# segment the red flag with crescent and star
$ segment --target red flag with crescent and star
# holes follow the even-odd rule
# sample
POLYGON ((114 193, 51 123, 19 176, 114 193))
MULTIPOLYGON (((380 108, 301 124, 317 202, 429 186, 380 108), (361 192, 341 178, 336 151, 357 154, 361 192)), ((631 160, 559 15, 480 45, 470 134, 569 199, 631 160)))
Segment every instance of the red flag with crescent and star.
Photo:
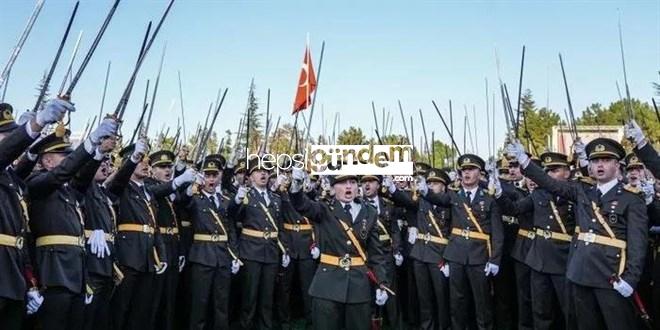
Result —
POLYGON ((311 57, 311 52, 308 45, 305 47, 305 52, 300 75, 296 94, 294 102, 292 115, 307 108, 311 105, 312 100, 311 95, 316 90, 317 82, 311 57))

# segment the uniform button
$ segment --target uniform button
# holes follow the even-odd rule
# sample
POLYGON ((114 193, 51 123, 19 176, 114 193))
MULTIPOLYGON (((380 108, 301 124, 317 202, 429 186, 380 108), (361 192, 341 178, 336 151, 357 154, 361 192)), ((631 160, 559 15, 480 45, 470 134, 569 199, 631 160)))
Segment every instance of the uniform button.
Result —
POLYGON ((596 219, 592 219, 592 222, 595 223, 596 221, 596 219))
POLYGON ((345 243, 350 246, 352 244, 350 240, 345 243))
POLYGON ((546 225, 546 229, 550 229, 550 228, 549 224, 547 227, 546 225))
POLYGON ((589 233, 593 233, 593 229, 589 229, 589 233))
POLYGON ((618 258, 621 256, 618 254, 615 256, 618 258))
POLYGON ((549 219, 553 219, 553 216, 551 215, 550 214, 549 219))
POLYGON ((69 201, 68 197, 67 199, 65 199, 66 202, 70 202, 69 201))

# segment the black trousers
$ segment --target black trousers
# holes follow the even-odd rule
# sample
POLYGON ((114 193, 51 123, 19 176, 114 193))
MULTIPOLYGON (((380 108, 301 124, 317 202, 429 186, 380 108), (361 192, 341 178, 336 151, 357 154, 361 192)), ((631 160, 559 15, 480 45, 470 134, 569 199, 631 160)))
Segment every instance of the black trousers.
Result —
POLYGON ((269 264, 245 260, 244 265, 241 271, 244 277, 242 296, 242 301, 240 322, 242 329, 251 329, 256 315, 257 317, 256 328, 261 329, 273 329, 272 314, 272 306, 274 299, 274 288, 279 264, 275 263, 269 264))
POLYGON ((87 278, 88 284, 94 291, 94 296, 92 302, 84 307, 84 330, 106 330, 110 329, 110 301, 112 292, 114 288, 114 283, 112 277, 101 276, 97 274, 90 273, 89 277, 87 278))
POLYGON ((283 329, 290 329, 291 314, 290 304, 293 286, 297 278, 301 293, 304 311, 304 316, 307 323, 311 323, 311 296, 309 296, 308 291, 316 270, 316 262, 312 259, 299 259, 291 261, 287 268, 280 268, 281 276, 280 284, 276 289, 277 313, 283 329))
POLYGON ((316 330, 369 330, 371 325, 370 315, 370 302, 352 304, 342 303, 324 299, 312 297, 312 308, 313 328, 316 330))
POLYGON ((402 266, 396 268, 395 274, 396 273, 398 277, 398 289, 397 294, 399 297, 401 304, 401 313, 403 318, 409 326, 413 327, 419 325, 419 311, 417 307, 417 301, 418 301, 415 276, 414 271, 413 260, 406 255, 402 266))
POLYGON ((570 329, 573 327, 568 324, 570 308, 566 283, 566 279, 564 275, 559 275, 547 274, 531 270, 531 276, 532 306, 534 321, 534 328, 541 330, 562 328, 570 329))
POLYGON ((84 310, 84 294, 73 293, 67 289, 60 287, 51 287, 42 292, 44 300, 37 314, 38 320, 43 330, 53 330, 57 329, 66 330, 75 330, 83 328, 84 310))
POLYGON ((26 302, 21 300, 16 300, 5 298, 0 297, 0 328, 8 330, 20 330, 22 326, 24 317, 26 312, 26 302))
POLYGON ((493 329, 493 304, 492 300, 490 279, 485 275, 484 270, 485 265, 466 265, 450 262, 450 275, 449 279, 450 293, 450 305, 452 325, 452 329, 463 330, 467 328, 469 324, 469 315, 472 314, 469 308, 469 294, 472 293, 473 300, 475 309, 474 312, 478 329, 493 329))
POLYGON ((154 293, 155 297, 153 302, 152 319, 153 324, 155 324, 155 329, 164 330, 170 330, 174 329, 175 316, 177 304, 177 290, 179 274, 178 269, 178 263, 170 264, 164 273, 159 275, 155 275, 154 282, 154 293))
POLYGON ((229 267, 211 267, 191 262, 190 267, 191 284, 190 313, 190 320, 189 329, 211 329, 210 324, 213 325, 212 329, 219 329, 217 330, 229 329, 229 302, 231 282, 231 273, 229 267))
POLYGON ((515 264, 517 262, 507 254, 502 256, 498 274, 493 279, 494 297, 495 327, 499 330, 511 330, 516 329, 518 322, 517 298, 515 264))
POLYGON ((524 263, 514 260, 515 273, 517 292, 517 307, 518 325, 517 329, 521 330, 534 329, 534 321, 532 309, 532 298, 530 278, 531 276, 531 269, 524 263))
POLYGON ((573 296, 576 319, 578 329, 637 329, 639 325, 631 299, 621 296, 616 290, 612 289, 595 288, 583 286, 569 282, 571 287, 571 292, 573 296))
POLYGON ((414 260, 414 269, 417 287, 417 291, 419 300, 420 330, 432 330, 436 329, 436 323, 438 329, 447 329, 450 327, 449 306, 449 281, 442 273, 438 265, 431 263, 426 263, 414 260))
POLYGON ((127 267, 122 267, 124 278, 120 285, 116 288, 113 296, 111 300, 111 306, 114 311, 113 315, 114 329, 119 330, 127 329, 146 330, 152 329, 151 315, 153 302, 153 293, 152 291, 155 273, 139 272, 127 267))

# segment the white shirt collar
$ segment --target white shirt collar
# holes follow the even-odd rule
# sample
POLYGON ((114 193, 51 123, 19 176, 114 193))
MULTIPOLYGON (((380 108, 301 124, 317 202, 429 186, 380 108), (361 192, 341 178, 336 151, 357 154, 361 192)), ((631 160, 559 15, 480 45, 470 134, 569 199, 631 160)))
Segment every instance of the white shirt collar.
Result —
POLYGON ((463 188, 463 189, 467 196, 467 192, 470 192, 470 196, 471 200, 472 201, 476 195, 477 191, 479 187, 477 186, 473 187, 475 188, 469 189, 463 188))
POLYGON ((610 181, 606 183, 603 184, 599 183, 598 182, 597 187, 600 191, 602 195, 604 195, 608 192, 615 186, 618 184, 618 180, 615 178, 610 181))

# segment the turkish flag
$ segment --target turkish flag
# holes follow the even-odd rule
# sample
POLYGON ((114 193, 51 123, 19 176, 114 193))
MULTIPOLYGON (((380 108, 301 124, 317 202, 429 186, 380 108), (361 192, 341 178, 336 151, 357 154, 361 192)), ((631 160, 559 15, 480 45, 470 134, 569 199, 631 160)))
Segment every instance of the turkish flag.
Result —
POLYGON ((316 90, 317 82, 311 58, 311 53, 309 47, 306 46, 305 52, 300 75, 296 95, 294 102, 292 115, 307 108, 311 105, 311 95, 316 90))

